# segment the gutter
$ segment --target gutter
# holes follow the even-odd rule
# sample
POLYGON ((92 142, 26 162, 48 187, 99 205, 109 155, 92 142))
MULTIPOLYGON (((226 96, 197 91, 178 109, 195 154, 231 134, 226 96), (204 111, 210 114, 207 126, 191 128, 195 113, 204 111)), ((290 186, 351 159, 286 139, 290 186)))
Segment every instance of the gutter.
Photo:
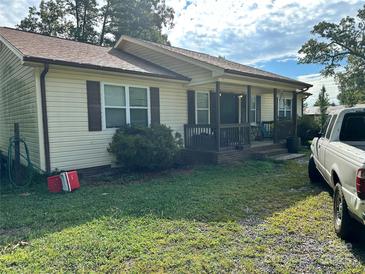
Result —
POLYGON ((224 72, 226 73, 244 76, 249 77, 266 80, 277 82, 285 83, 294 85, 298 85, 305 86, 305 88, 302 88, 307 90, 309 88, 313 85, 302 82, 294 80, 277 78, 269 76, 259 75, 252 73, 242 72, 229 69, 225 69, 224 72))
POLYGON ((44 68, 40 75, 40 81, 41 103, 42 112, 43 132, 43 138, 45 154, 46 174, 50 174, 51 170, 50 159, 49 136, 48 125, 47 102, 46 101, 46 93, 45 78, 49 70, 49 65, 48 63, 44 63, 44 68))

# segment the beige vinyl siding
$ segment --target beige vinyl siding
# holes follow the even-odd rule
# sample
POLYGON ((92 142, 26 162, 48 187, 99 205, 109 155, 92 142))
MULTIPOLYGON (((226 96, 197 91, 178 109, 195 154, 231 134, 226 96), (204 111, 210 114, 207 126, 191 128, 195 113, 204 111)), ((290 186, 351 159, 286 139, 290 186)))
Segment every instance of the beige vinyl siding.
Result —
POLYGON ((171 82, 164 80, 152 80, 129 76, 111 75, 87 71, 51 68, 47 76, 46 84, 49 127, 50 150, 51 158, 51 169, 79 169, 99 166, 108 165, 113 163, 113 159, 107 151, 108 144, 110 143, 115 130, 109 129, 98 132, 88 132, 88 123, 86 81, 91 80, 109 83, 135 85, 160 88, 160 117, 161 123, 171 127, 176 132, 183 134, 183 126, 187 121, 187 106, 186 89, 181 83, 171 82))
MULTIPOLYGON (((7 153, 9 139, 14 133, 14 123, 19 123, 21 136, 27 144, 30 152, 31 161, 36 167, 40 167, 39 139, 36 91, 35 72, 33 68, 23 65, 19 57, 14 54, 9 48, 0 42, 0 149, 3 153, 7 153)), ((24 152, 22 145, 22 152, 24 152)))
POLYGON ((192 82, 198 82, 208 80, 210 80, 212 76, 212 72, 211 71, 183 61, 178 59, 171 56, 166 55, 142 46, 126 42, 123 46, 123 50, 138 57, 142 58, 156 64, 192 79, 192 82))

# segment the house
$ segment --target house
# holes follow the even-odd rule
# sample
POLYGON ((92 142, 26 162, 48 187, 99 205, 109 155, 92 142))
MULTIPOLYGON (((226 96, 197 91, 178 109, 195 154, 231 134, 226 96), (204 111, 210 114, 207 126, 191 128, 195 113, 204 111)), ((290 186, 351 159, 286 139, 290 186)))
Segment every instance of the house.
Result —
POLYGON ((126 124, 144 125, 164 124, 183 135, 187 151, 220 153, 224 151, 244 149, 260 139, 270 140, 275 143, 296 132, 297 116, 303 114, 302 100, 309 95, 305 92, 311 85, 306 83, 202 53, 122 36, 113 47, 103 47, 1 27, 0 33, 0 150, 6 151, 9 137, 13 135, 13 123, 19 123, 21 135, 28 145, 33 164, 44 171, 94 168, 108 166, 113 163, 113 158, 106 150, 116 128, 126 124))
MULTIPOLYGON (((314 106, 312 107, 308 107, 304 108, 304 115, 312 116, 315 117, 319 117, 321 113, 320 111, 320 107, 318 106, 314 106)), ((335 106, 328 106, 326 113, 328 114, 334 112, 338 111, 347 107, 344 105, 337 105, 335 106)), ((356 107, 365 108, 365 104, 358 104, 353 107, 356 107)))

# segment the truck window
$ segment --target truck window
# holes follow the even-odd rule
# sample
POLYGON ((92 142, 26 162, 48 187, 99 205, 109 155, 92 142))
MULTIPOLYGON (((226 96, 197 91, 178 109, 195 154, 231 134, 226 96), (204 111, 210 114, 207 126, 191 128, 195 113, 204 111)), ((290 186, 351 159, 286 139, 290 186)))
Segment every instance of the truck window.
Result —
POLYGON ((365 114, 364 112, 362 113, 351 113, 345 114, 341 129, 340 136, 340 141, 365 141, 365 114))
POLYGON ((332 116, 327 116, 327 117, 322 129, 321 128, 321 133, 322 137, 324 137, 326 133, 328 126, 332 116))
POLYGON ((337 117, 337 115, 333 115, 330 123, 327 129, 326 136, 325 135, 326 139, 329 139, 334 125, 335 121, 337 117))

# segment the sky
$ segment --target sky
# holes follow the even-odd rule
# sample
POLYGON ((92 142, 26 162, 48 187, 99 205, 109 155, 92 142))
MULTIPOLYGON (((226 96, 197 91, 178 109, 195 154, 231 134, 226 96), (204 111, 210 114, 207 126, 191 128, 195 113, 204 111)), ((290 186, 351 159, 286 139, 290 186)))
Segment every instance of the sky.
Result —
MULTIPOLYGON (((290 77, 295 78, 318 74, 322 68, 318 65, 305 65, 297 63, 298 51, 303 43, 312 37, 310 32, 314 25, 321 21, 337 22, 346 15, 355 16, 357 12, 364 4, 365 0, 166 0, 167 4, 173 7, 175 11, 175 27, 169 30, 165 30, 172 45, 203 52, 217 56, 223 56, 227 59, 290 77)), ((0 26, 13 26, 21 20, 27 13, 28 6, 39 5, 40 0, 0 0, 0 26)), ((100 4, 104 0, 98 0, 100 4)))

